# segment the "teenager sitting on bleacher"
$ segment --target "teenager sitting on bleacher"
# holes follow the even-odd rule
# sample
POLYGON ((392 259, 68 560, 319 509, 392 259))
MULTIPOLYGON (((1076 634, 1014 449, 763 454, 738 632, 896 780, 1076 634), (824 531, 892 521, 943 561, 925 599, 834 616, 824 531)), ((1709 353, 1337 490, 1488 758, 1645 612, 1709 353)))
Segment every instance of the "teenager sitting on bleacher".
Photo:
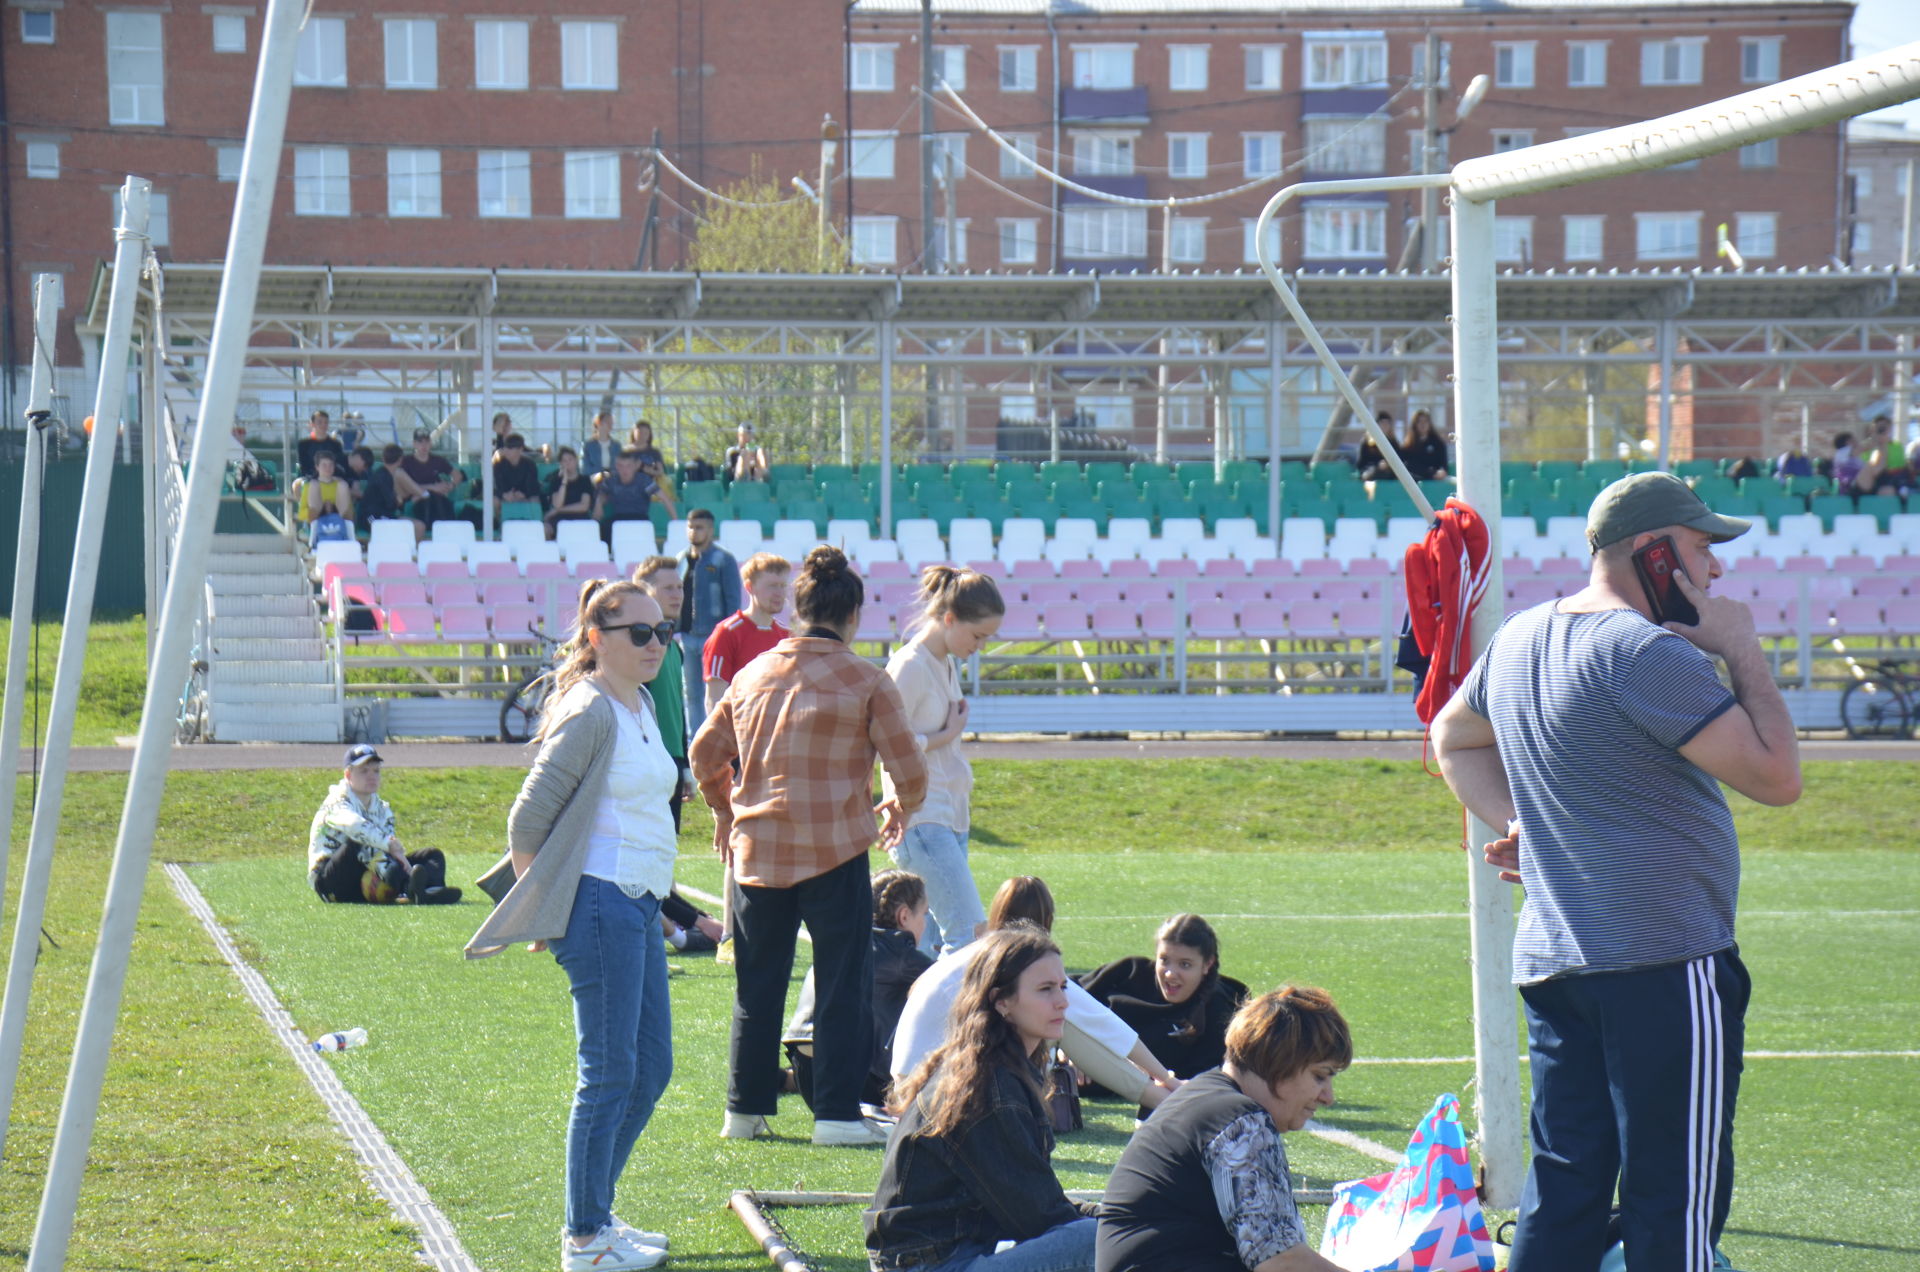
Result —
MULTIPOLYGON (((399 516, 399 504, 392 473, 385 467, 375 463, 371 448, 361 446, 355 448, 348 457, 348 484, 352 499, 362 521, 391 518, 399 516)), ((389 446, 397 457, 399 448, 389 446)))
POLYGON ((353 496, 346 475, 337 472, 334 453, 320 450, 315 456, 315 477, 301 485, 296 508, 297 520, 310 528, 323 517, 333 515, 350 522, 354 512, 353 496))
POLYGON ((525 455, 525 439, 519 433, 509 433, 503 439, 493 461, 493 486, 496 520, 500 517, 505 505, 527 503, 539 505, 542 495, 537 462, 525 455))
POLYGON ((432 453, 432 434, 422 427, 414 431, 412 453, 401 458, 400 468, 419 491, 408 509, 409 516, 426 526, 435 521, 455 519, 456 514, 451 495, 467 477, 446 458, 432 453))
POLYGON ((557 523, 564 520, 590 520, 593 515, 593 485, 591 477, 581 472, 577 453, 569 446, 561 446, 558 456, 558 469, 548 477, 544 491, 546 510, 543 515, 548 539, 555 539, 557 523))

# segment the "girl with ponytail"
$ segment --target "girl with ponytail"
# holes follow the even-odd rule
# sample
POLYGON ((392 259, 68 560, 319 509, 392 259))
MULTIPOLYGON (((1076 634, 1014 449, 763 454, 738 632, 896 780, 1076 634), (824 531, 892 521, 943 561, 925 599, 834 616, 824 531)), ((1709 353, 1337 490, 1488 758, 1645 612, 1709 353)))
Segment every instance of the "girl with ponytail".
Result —
POLYGON ((986 930, 986 918, 969 865, 971 769, 960 744, 969 712, 961 690, 959 665, 995 636, 1005 614, 1005 602, 991 577, 949 565, 930 565, 923 570, 915 604, 914 636, 889 659, 887 674, 898 688, 929 772, 928 799, 912 817, 893 856, 896 863, 925 880, 932 917, 921 940, 921 950, 933 958, 969 943, 986 930))

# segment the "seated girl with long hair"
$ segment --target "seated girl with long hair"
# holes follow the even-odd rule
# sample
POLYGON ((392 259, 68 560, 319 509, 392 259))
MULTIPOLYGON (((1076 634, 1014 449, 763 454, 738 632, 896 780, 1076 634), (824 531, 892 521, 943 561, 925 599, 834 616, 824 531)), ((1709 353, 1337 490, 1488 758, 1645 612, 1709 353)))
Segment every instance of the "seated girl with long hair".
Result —
POLYGON ((1221 975, 1219 938, 1209 923, 1196 914, 1173 915, 1157 932, 1155 958, 1133 956, 1114 961, 1078 978, 1080 985, 1133 1029, 1167 1068, 1184 1079, 1218 1066, 1226 1055, 1226 1032, 1229 1020, 1249 991, 1244 983, 1221 975))
POLYGON ((953 1007, 951 1037, 896 1088, 892 1108, 899 1116, 873 1203, 864 1216, 869 1262, 874 1269, 918 1268, 922 1272, 1075 1272, 1092 1267, 1098 1205, 1069 1201, 1051 1168, 1052 1132, 1042 1060, 1062 1033, 1067 1013, 1066 975, 1058 948, 1044 932, 1020 922, 981 938, 953 1007), (994 1253, 1003 1239, 1016 1243, 1006 1252, 994 1253))

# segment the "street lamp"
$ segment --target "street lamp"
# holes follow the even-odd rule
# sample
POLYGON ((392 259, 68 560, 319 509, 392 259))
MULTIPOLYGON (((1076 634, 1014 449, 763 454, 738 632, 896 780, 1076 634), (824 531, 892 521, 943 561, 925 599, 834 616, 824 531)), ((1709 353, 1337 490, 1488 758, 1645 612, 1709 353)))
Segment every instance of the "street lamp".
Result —
MULTIPOLYGON (((1444 129, 1436 127, 1441 69, 1441 41, 1430 33, 1426 38, 1423 88, 1421 170, 1423 175, 1437 171, 1438 151, 1441 138, 1449 137, 1482 101, 1491 85, 1489 77, 1483 73, 1472 78, 1456 104, 1453 123, 1444 129)), ((1431 273, 1437 269, 1439 256, 1437 238, 1437 191, 1430 187, 1420 191, 1420 226, 1422 271, 1431 273)))
POLYGON ((832 170, 842 132, 841 126, 828 114, 823 117, 821 129, 821 152, 817 204, 818 221, 817 240, 818 268, 824 273, 827 263, 829 220, 829 193, 832 170))

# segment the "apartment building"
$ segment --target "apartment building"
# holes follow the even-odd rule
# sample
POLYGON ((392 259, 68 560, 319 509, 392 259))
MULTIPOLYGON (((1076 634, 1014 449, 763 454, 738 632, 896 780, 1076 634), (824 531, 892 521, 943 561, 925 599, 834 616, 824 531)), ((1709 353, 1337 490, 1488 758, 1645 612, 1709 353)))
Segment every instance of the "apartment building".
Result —
POLYGON ((1857 266, 1897 266, 1920 262, 1920 190, 1908 191, 1920 164, 1920 129, 1898 123, 1871 119, 1850 120, 1847 130, 1846 202, 1843 209, 1848 263, 1857 266))

